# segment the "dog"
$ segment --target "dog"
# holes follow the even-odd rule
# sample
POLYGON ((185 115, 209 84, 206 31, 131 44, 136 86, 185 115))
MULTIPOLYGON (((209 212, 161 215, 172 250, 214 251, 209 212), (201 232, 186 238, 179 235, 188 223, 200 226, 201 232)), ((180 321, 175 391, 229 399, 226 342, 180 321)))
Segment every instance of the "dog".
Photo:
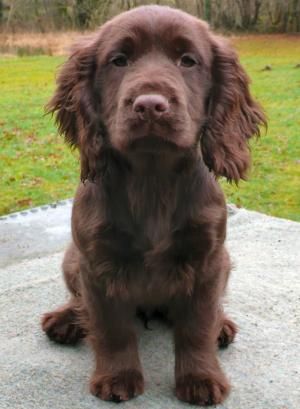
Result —
POLYGON ((160 6, 144 6, 123 13, 104 24, 97 32, 76 45, 60 73, 55 93, 48 106, 48 111, 54 114, 60 131, 71 146, 80 149, 81 180, 74 199, 72 215, 72 242, 65 255, 63 263, 64 278, 71 296, 67 304, 43 316, 42 327, 51 340, 70 345, 86 337, 95 352, 95 369, 90 382, 91 393, 104 400, 125 401, 144 392, 144 383, 134 326, 135 310, 164 310, 173 324, 175 353, 175 393, 178 399, 197 405, 210 405, 222 403, 230 391, 230 385, 218 362, 217 346, 224 347, 233 341, 237 330, 236 325, 223 312, 222 301, 231 268, 229 256, 224 246, 226 231, 226 208, 225 199, 217 180, 221 176, 235 182, 245 178, 250 164, 249 139, 260 132, 259 127, 265 124, 265 116, 260 106, 250 95, 249 80, 234 51, 224 39, 213 34, 206 23, 179 10, 160 6))

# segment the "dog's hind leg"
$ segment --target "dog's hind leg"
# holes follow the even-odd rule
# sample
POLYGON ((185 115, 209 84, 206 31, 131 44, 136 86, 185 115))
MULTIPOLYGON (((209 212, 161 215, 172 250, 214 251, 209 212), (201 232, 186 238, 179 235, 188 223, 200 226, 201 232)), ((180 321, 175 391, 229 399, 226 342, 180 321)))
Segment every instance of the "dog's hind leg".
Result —
POLYGON ((86 336, 86 331, 83 324, 85 315, 83 310, 80 290, 79 267, 78 253, 73 243, 66 251, 62 267, 66 284, 71 293, 71 297, 69 302, 53 311, 47 313, 42 317, 41 324, 43 330, 52 341, 64 344, 76 344, 78 341, 86 336))
POLYGON ((234 340, 237 333, 237 328, 236 324, 223 313, 223 316, 221 320, 221 328, 217 340, 219 348, 224 349, 222 348, 227 348, 234 340))

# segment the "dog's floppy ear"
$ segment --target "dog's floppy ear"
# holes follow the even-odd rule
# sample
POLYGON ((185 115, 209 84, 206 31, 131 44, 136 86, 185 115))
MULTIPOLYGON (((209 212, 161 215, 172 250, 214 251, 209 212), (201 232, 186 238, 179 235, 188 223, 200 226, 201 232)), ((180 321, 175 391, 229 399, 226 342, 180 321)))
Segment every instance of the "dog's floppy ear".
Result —
POLYGON ((264 113, 258 104, 253 100, 249 90, 249 78, 239 62, 238 58, 235 52, 224 40, 217 37, 212 37, 212 49, 213 53, 212 70, 212 78, 213 84, 208 102, 207 122, 203 129, 202 136, 202 151, 204 160, 208 167, 218 176, 225 176, 228 180, 237 182, 240 179, 245 179, 247 170, 250 164, 250 154, 248 141, 252 136, 260 134, 259 126, 266 124, 264 113))
POLYGON ((81 180, 94 179, 97 172, 97 158, 100 153, 102 142, 100 121, 97 112, 99 112, 100 97, 95 95, 93 85, 95 76, 96 68, 97 42, 93 39, 88 38, 74 46, 71 54, 69 58, 62 67, 57 79, 57 87, 53 96, 46 108, 47 112, 54 114, 59 130, 65 137, 66 142, 73 147, 79 147, 81 160, 81 180))

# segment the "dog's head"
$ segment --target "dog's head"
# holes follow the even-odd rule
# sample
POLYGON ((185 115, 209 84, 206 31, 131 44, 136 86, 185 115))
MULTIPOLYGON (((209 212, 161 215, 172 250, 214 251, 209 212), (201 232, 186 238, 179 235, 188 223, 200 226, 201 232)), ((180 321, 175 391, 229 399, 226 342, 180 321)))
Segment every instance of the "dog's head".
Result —
POLYGON ((190 149, 197 146, 200 141, 204 161, 215 173, 236 181, 244 177, 249 164, 248 138, 259 133, 259 125, 264 123, 264 115, 249 93, 249 80, 234 51, 221 39, 213 35, 205 23, 183 12, 166 7, 146 6, 122 14, 103 25, 96 34, 75 46, 72 54, 61 70, 56 92, 49 104, 49 111, 54 112, 61 131, 71 145, 80 147, 82 180, 96 176, 102 150, 109 147, 123 153, 130 152, 135 154, 151 152, 156 153, 167 150, 174 151, 190 149))

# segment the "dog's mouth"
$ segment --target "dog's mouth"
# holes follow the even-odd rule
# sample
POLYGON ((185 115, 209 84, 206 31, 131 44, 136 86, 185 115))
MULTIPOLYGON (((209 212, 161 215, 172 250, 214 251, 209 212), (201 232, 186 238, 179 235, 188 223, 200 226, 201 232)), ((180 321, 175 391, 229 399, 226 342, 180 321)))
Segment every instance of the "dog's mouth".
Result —
POLYGON ((122 119, 117 122, 116 133, 117 137, 116 139, 121 150, 127 150, 132 153, 147 153, 160 154, 166 152, 175 152, 192 146, 194 142, 194 130, 189 128, 189 124, 184 116, 177 116, 179 117, 168 119, 163 119, 155 121, 142 121, 130 118, 122 119))
POLYGON ((174 142, 163 137, 149 134, 145 136, 135 137, 129 145, 129 150, 133 152, 150 153, 157 153, 157 154, 168 151, 176 151, 179 149, 178 145, 174 142))
POLYGON ((174 121, 161 120, 163 121, 133 122, 129 128, 129 143, 128 148, 132 151, 160 153, 161 152, 178 150, 181 145, 181 140, 180 136, 182 133, 181 126, 174 121))

